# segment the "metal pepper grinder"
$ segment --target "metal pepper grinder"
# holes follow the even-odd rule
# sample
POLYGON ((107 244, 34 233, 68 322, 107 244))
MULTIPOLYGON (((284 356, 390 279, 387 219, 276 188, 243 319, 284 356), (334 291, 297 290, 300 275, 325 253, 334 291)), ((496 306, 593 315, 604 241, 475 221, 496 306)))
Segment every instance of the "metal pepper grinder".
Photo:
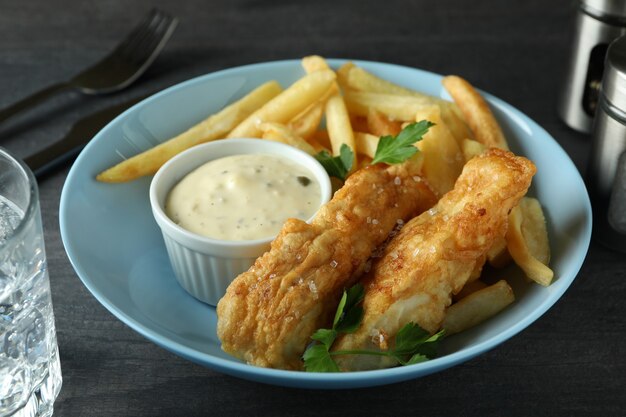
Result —
POLYGON ((604 68, 604 60, 608 46, 612 40, 626 33, 626 0, 581 0, 578 7, 575 34, 572 46, 568 72, 565 76, 557 109, 560 116, 567 125, 576 130, 587 133, 591 131, 593 118, 597 107, 599 90, 604 68))
POLYGON ((622 36, 611 43, 607 52, 603 77, 598 106, 593 125, 593 141, 587 174, 587 182, 594 212, 594 237, 599 241, 616 250, 626 252, 626 36, 622 36))

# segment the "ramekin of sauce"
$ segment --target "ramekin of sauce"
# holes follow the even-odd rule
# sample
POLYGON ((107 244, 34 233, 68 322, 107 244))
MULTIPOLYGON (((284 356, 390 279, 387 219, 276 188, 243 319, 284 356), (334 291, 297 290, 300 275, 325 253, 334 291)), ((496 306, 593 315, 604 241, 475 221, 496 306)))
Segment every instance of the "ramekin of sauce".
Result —
POLYGON ((177 280, 186 291, 199 300, 215 306, 232 280, 251 266, 257 258, 266 252, 286 219, 291 217, 310 221, 321 206, 331 199, 331 181, 321 164, 309 155, 288 145, 260 139, 226 139, 199 145, 179 154, 163 165, 153 178, 150 188, 150 201, 154 217, 162 232, 168 254, 177 280))

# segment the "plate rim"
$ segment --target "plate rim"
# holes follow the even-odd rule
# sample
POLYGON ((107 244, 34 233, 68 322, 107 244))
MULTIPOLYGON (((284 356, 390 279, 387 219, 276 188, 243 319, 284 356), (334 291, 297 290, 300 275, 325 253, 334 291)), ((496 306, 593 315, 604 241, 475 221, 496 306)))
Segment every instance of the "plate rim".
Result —
MULTIPOLYGON (((330 389, 375 386, 412 379, 443 370, 469 360, 498 346, 522 331, 548 311, 562 296, 578 275, 589 249, 592 223, 591 208, 588 193, 585 194, 585 222, 580 237, 585 238, 583 255, 570 264, 573 276, 561 285, 523 319, 490 338, 457 351, 420 364, 418 369, 411 367, 398 367, 385 369, 327 374, 264 368, 233 361, 198 351, 160 334, 126 313, 111 300, 98 291, 96 284, 68 248, 70 238, 65 216, 69 193, 68 189, 77 173, 81 160, 86 158, 93 144, 105 137, 108 130, 132 113, 174 91, 225 75, 235 75, 262 67, 281 65, 300 65, 299 58, 255 63, 227 68, 197 76, 165 88, 137 103, 116 117, 95 135, 79 155, 68 174, 62 189, 59 210, 59 219, 62 243, 69 260, 80 280, 95 299, 118 319, 148 340, 177 355, 199 364, 230 375, 259 382, 293 387, 330 389)), ((559 150, 567 163, 573 167, 578 175, 575 180, 586 191, 584 182, 572 160, 557 141, 541 126, 512 105, 486 92, 480 91, 488 102, 507 112, 512 111, 538 133, 548 137, 559 150)), ((328 58, 329 65, 335 67, 349 61, 358 65, 377 66, 413 71, 438 78, 443 75, 421 69, 397 64, 374 61, 328 58)))

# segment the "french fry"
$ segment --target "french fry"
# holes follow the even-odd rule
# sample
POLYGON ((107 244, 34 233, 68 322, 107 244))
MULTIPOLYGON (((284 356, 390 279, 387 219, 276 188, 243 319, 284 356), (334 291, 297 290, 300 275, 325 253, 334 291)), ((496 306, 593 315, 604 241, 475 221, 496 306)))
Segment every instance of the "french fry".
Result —
MULTIPOLYGON (((301 63, 304 69, 307 74, 318 71, 332 70, 324 58, 320 56, 316 55, 313 55, 302 58, 301 63)), ((339 86, 335 80, 326 92, 320 99, 321 102, 324 103, 333 95, 339 92, 339 86)))
POLYGON ((416 145, 423 155, 423 174, 437 194, 441 196, 452 189, 457 179, 461 172, 464 162, 463 156, 456 141, 441 119, 440 110, 439 106, 435 105, 431 106, 415 113, 415 120, 429 120, 434 124, 416 145))
POLYGON ((406 88, 393 83, 378 77, 362 68, 353 64, 341 69, 342 73, 340 79, 347 88, 359 91, 414 97, 428 100, 432 104, 437 104, 440 99, 406 88))
POLYGON ((463 140, 468 139, 473 139, 474 137, 471 131, 465 122, 458 106, 454 103, 442 100, 439 103, 441 110, 442 119, 452 134, 460 145, 463 140))
MULTIPOLYGON (((320 107, 318 119, 318 113, 313 114, 309 119, 316 118, 317 124, 312 131, 314 131, 321 120, 324 110, 326 111, 327 127, 331 146, 333 154, 338 155, 341 144, 346 143, 355 153, 356 159, 356 150, 352 130, 345 106, 341 98, 338 93, 338 86, 335 81, 319 102, 326 107, 320 107)), ((330 70, 330 67, 323 57, 316 55, 312 55, 303 58, 301 62, 303 67, 308 74, 317 71, 330 70)), ((302 137, 311 137, 307 133, 302 137)), ((316 107, 313 111, 318 111, 316 107)))
MULTIPOLYGON (((328 90, 324 94, 319 101, 313 104, 290 122, 289 127, 300 136, 306 139, 310 138, 317 129, 323 117, 325 103, 329 98, 339 90, 335 81, 328 90)), ((310 55, 301 59, 301 64, 306 73, 309 74, 317 71, 332 70, 324 58, 318 55, 310 55)))
POLYGON ((529 250, 533 257, 545 265, 548 265, 550 260, 550 249, 545 217, 540 203, 537 199, 529 197, 525 197, 520 201, 519 205, 522 212, 523 220, 521 227, 522 234, 529 250))
POLYGON ((354 136, 347 110, 343 99, 338 93, 328 99, 325 110, 326 120, 326 124, 331 144, 333 156, 339 155, 341 146, 345 144, 350 147, 354 154, 353 168, 357 166, 356 147, 354 136))
POLYGON ((346 105, 350 113, 354 115, 367 117, 371 109, 375 109, 394 121, 414 121, 415 114, 419 111, 434 104, 432 100, 426 97, 422 98, 418 97, 358 91, 349 90, 344 92, 346 105))
POLYGON ((321 70, 329 70, 330 68, 325 59, 317 55, 305 56, 301 61, 301 64, 307 73, 310 73, 321 70))
POLYGON ((177 136, 126 160, 98 174, 96 178, 98 181, 114 183, 130 181, 146 175, 154 174, 164 163, 177 154, 195 145, 224 137, 230 131, 251 114, 280 93, 282 89, 278 83, 273 80, 260 86, 239 100, 228 106, 177 136))
POLYGON ((487 103, 479 93, 475 90, 471 84, 462 78, 457 76, 448 76, 443 79, 442 83, 457 104, 476 139, 488 147, 494 147, 509 150, 508 145, 500 127, 489 107, 487 103))
POLYGON ((487 253, 487 259, 490 265, 496 268, 502 268, 508 265, 512 260, 512 259, 507 247, 507 240, 503 237, 501 238, 497 238, 492 246, 487 253))
POLYGON ((498 313, 513 302, 515 298, 512 289, 504 279, 497 282, 497 283, 474 292, 448 307, 442 326, 448 335, 461 332, 477 325, 498 313))
POLYGON ((461 142, 461 147, 464 158, 466 162, 474 157, 479 155, 483 153, 488 148, 481 143, 471 139, 466 139, 461 142))
POLYGON ((324 101, 319 101, 311 106, 302 113, 294 118, 288 123, 288 127, 299 136, 308 140, 313 135, 320 125, 324 112, 324 101))
POLYGON ((337 75, 337 82, 341 88, 344 92, 351 87, 348 86, 348 75, 351 70, 355 65, 351 62, 347 62, 340 66, 336 73, 337 75))
POLYGON ((516 264, 523 270, 527 277, 543 286, 548 286, 552 281, 554 274, 551 269, 533 256, 529 249, 522 231, 523 216, 523 212, 519 205, 513 209, 509 215, 509 221, 506 236, 507 246, 508 250, 516 264))
POLYGON ((379 137, 389 135, 395 136, 402 130, 401 123, 389 120, 385 115, 375 109, 370 109, 367 118, 368 131, 374 135, 379 137))
MULTIPOLYGON (((358 91, 424 98, 428 100, 430 104, 440 104, 442 111, 442 118, 455 138, 459 142, 464 139, 473 137, 471 132, 461 117, 460 112, 456 104, 404 87, 380 78, 360 67, 356 66, 353 63, 349 62, 340 67, 337 73, 339 84, 345 89, 350 89, 358 91)), ((376 132, 370 132, 376 134, 376 132)))
POLYGON ((321 70, 306 75, 294 83, 280 94, 268 102, 248 117, 236 127, 228 134, 228 138, 241 137, 258 137, 262 134, 259 129, 260 124, 266 122, 286 123, 322 97, 335 81, 335 75, 333 71, 329 70, 321 70))
POLYGON ((480 280, 475 280, 466 283, 463 287, 458 293, 453 295, 453 302, 456 302, 465 297, 479 290, 486 288, 487 284, 480 280))
POLYGON ((373 135, 368 133, 360 132, 354 132, 354 136, 356 145, 356 150, 359 154, 364 155, 370 158, 374 157, 379 141, 379 137, 373 135))
POLYGON ((287 144, 299 149, 311 155, 315 155, 317 153, 314 147, 305 140, 296 134, 283 124, 266 122, 260 125, 259 128, 263 133, 262 137, 263 139, 275 141, 287 144))

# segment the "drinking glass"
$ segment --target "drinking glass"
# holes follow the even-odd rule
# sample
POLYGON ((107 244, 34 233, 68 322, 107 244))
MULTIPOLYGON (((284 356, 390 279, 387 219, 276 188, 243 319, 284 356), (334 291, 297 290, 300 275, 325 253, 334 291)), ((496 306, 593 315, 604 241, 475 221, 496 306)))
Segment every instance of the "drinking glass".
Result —
POLYGON ((5 150, 0 147, 0 416, 24 417, 29 416, 52 416, 54 402, 61 388, 62 381, 46 260, 37 184, 32 172, 22 162, 15 159, 5 150))

